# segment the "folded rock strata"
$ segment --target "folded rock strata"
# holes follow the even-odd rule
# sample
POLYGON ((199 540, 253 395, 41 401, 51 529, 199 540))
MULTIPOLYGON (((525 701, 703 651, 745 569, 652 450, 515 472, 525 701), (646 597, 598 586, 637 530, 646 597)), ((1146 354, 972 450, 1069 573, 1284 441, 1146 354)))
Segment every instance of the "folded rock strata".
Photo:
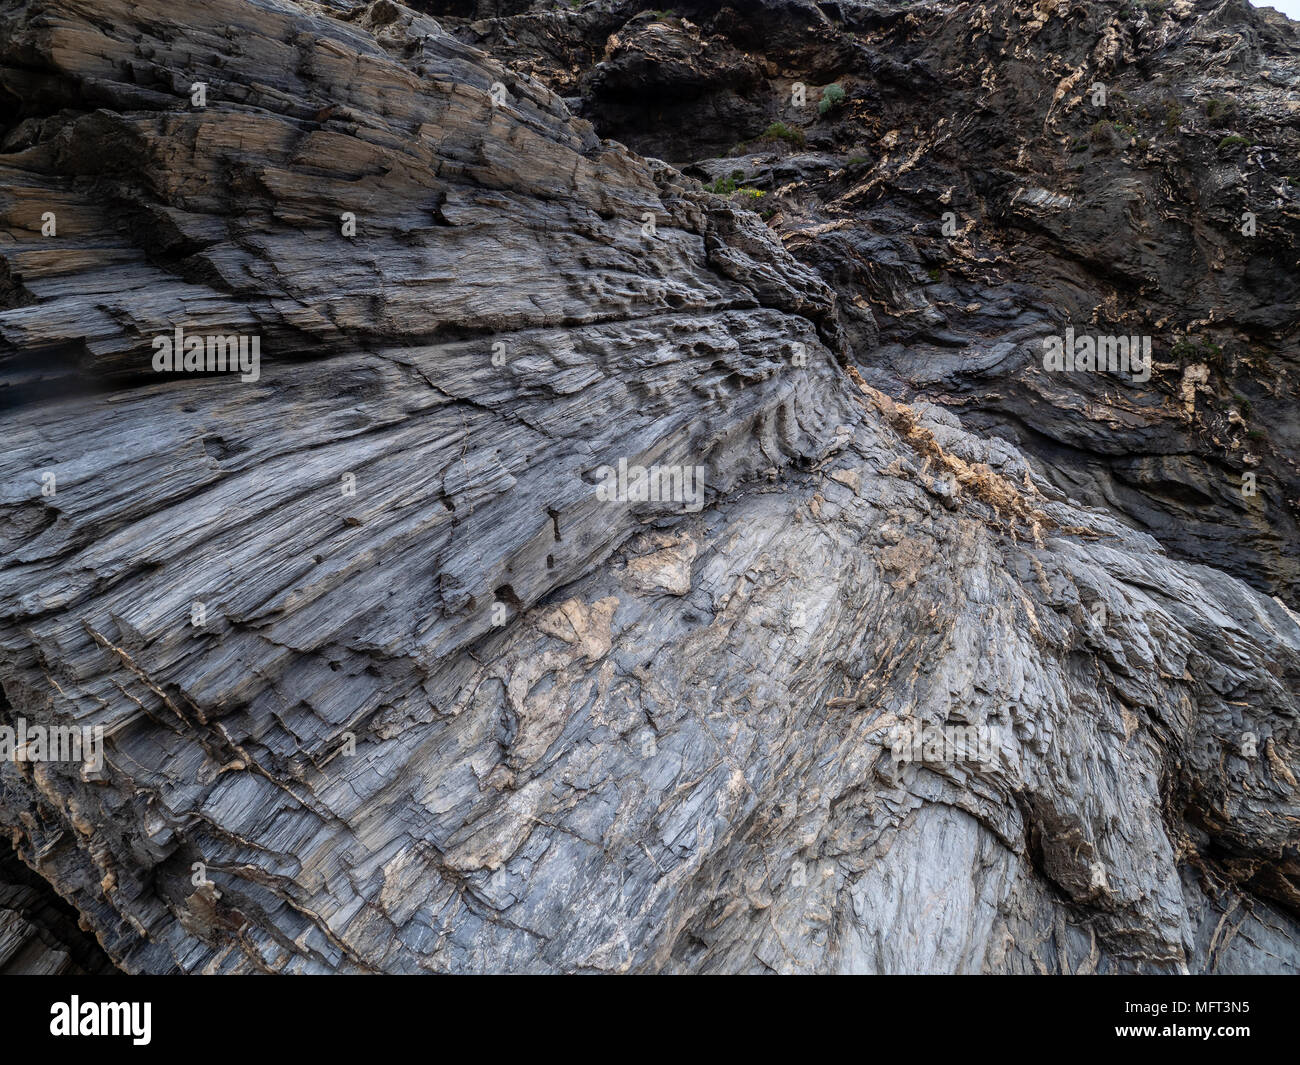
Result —
POLYGON ((1283 602, 1217 569, 1171 557, 1157 540, 1101 510, 1074 503, 1006 440, 974 434, 937 403, 896 403, 863 376, 841 296, 751 213, 597 134, 550 89, 389 0, 351 9, 279 0, 217 0, 179 12, 158 0, 23 0, 0 14, 0 96, 19 103, 0 144, 1 355, 6 436, 0 489, 0 678, 3 722, 104 729, 104 767, 22 760, 0 764, 0 819, 18 856, 71 904, 113 962, 129 972, 1296 971, 1300 621, 1283 602), (153 338, 256 334, 262 355, 256 381, 231 373, 155 373, 153 338), (985 761, 898 762, 890 737, 919 726, 981 728, 997 742, 985 761), (619 464, 703 471, 700 499, 610 501, 601 490, 619 464))
POLYGON ((791 251, 833 286, 856 359, 870 383, 897 396, 939 402, 959 412, 968 428, 1008 438, 1072 498, 1114 511, 1181 557, 1214 565, 1271 594, 1300 591, 1300 427, 1294 413, 1300 340, 1300 24, 1242 0, 895 2, 784 0, 683 0, 670 13, 612 0, 552 9, 543 4, 422 2, 461 38, 552 84, 601 131, 707 182, 745 186, 730 197, 760 210, 791 251), (1152 377, 1043 371, 1043 341, 1069 326, 1079 334, 1149 338, 1152 377))

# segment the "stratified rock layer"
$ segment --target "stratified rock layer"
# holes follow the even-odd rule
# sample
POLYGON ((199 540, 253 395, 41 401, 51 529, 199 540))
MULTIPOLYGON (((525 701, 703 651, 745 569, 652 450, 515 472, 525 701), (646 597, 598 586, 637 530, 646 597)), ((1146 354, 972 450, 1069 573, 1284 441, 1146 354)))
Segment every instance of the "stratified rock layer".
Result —
POLYGON ((1180 556, 1228 571, 1262 590, 1300 602, 1300 254, 1300 24, 1241 0, 1096 0, 986 0, 978 2, 811 0, 683 0, 670 13, 612 0, 552 11, 545 5, 422 1, 426 10, 456 16, 445 23, 458 36, 559 87, 598 130, 708 182, 747 186, 731 198, 760 209, 794 255, 816 269, 836 291, 854 356, 868 381, 894 395, 940 402, 959 412, 968 428, 1009 439, 1073 499, 1112 510, 1180 556), (1078 334, 1148 336, 1154 361, 1149 382, 1118 374, 1044 372, 1042 341, 1068 327, 1078 334))
POLYGON ((896 404, 853 369, 862 337, 832 286, 788 253, 760 218, 597 135, 558 96, 389 0, 348 11, 272 0, 219 0, 178 14, 161 0, 10 3, 0 16, 0 94, 22 102, 0 145, 5 445, 0 483, 0 677, 4 720, 105 728, 104 771, 45 761, 0 765, 0 816, 20 856, 77 907, 111 957, 127 971, 1249 971, 1296 970, 1300 623, 1284 604, 1219 571, 1168 557, 1157 540, 1069 500, 1004 440, 979 438, 936 404, 896 404), (258 375, 154 373, 153 339, 188 334, 257 335, 258 375), (889 746, 898 726, 978 726, 997 740, 988 760, 899 764, 889 746), (605 499, 606 474, 621 463, 703 471, 703 497, 654 502, 605 499))

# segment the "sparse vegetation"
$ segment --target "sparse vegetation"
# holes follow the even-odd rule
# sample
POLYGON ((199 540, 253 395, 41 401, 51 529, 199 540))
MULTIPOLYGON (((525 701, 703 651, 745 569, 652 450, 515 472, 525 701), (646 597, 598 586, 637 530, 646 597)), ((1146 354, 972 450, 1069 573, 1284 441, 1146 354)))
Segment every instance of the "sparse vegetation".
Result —
POLYGON ((789 126, 783 122, 777 121, 770 124, 763 132, 758 139, 767 141, 782 140, 795 147, 803 147, 806 143, 806 136, 802 130, 789 126))
POLYGON ((1098 121, 1090 128, 1088 139, 1093 145, 1099 147, 1112 147, 1114 142, 1114 128, 1112 123, 1108 120, 1103 119, 1098 121))
POLYGON ((836 83, 826 86, 823 90, 820 102, 818 106, 819 114, 823 116, 842 104, 846 97, 845 89, 836 83))
POLYGON ((1176 339, 1171 346, 1171 353, 1178 361, 1191 363, 1203 362, 1222 373, 1225 364, 1223 347, 1206 338, 1195 338, 1188 336, 1183 336, 1176 339))
POLYGON ((738 170, 727 177, 720 178, 711 183, 704 184, 706 191, 719 195, 726 196, 740 195, 756 201, 767 194, 759 189, 742 185, 743 172, 738 170))
POLYGON ((1166 133, 1173 133, 1177 131, 1180 125, 1183 108, 1179 101, 1171 97, 1166 100, 1164 105, 1165 111, 1164 126, 1166 133))
POLYGON ((1234 135, 1225 136, 1219 143, 1218 147, 1220 150, 1237 146, 1251 147, 1254 143, 1251 139, 1243 136, 1234 134, 1234 135))
POLYGON ((743 172, 738 170, 733 172, 731 176, 717 179, 713 182, 705 185, 706 191, 720 195, 731 195, 740 188, 743 177, 743 172))

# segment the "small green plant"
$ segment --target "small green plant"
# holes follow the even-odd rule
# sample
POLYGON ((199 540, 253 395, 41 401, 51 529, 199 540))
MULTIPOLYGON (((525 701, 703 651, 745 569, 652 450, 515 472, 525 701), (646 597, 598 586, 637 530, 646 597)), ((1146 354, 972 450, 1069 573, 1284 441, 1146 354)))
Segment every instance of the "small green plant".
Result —
POLYGON ((936 283, 940 281, 941 277, 941 272, 937 267, 928 269, 927 274, 931 281, 936 283))
POLYGON ((1194 338, 1190 336, 1179 336, 1171 346, 1171 353, 1176 359, 1186 362, 1202 362, 1222 372, 1225 366, 1224 352, 1221 346, 1204 337, 1194 338))
POLYGON ((1111 147, 1114 143, 1113 134, 1114 128, 1112 122, 1103 119, 1096 122, 1090 129, 1088 138, 1093 145, 1099 147, 1111 147))
POLYGON ((846 97, 845 89, 836 83, 827 86, 823 89, 821 98, 818 107, 819 114, 823 116, 843 103, 846 97))
POLYGON ((1207 118, 1213 121, 1225 116, 1228 112, 1230 108, 1228 102, 1218 97, 1213 97, 1206 101, 1205 107, 1207 118))
POLYGON ((791 127, 780 121, 776 121, 770 124, 763 132, 758 139, 767 141, 782 140, 795 147, 803 147, 807 141, 803 130, 791 127))
POLYGON ((845 163, 845 168, 854 168, 869 164, 870 160, 866 156, 855 155, 849 157, 845 163))
POLYGON ((744 173, 738 170, 733 172, 731 176, 718 179, 711 183, 705 185, 706 191, 716 194, 725 196, 733 194, 741 187, 740 183, 744 173))
POLYGON ((1236 146, 1252 147, 1254 143, 1252 140, 1246 137, 1234 134, 1225 137, 1220 141, 1218 146, 1220 150, 1236 146))
POLYGON ((1183 107, 1179 101, 1171 97, 1166 100, 1164 105, 1165 111, 1164 126, 1166 133, 1173 133, 1177 131, 1180 125, 1183 107))
POLYGON ((730 176, 720 178, 704 186, 708 192, 724 196, 740 195, 756 201, 767 194, 763 191, 756 188, 741 185, 744 176, 742 171, 736 170, 730 176))
POLYGON ((1249 417, 1253 410, 1253 406, 1248 397, 1240 394, 1234 394, 1234 398, 1243 417, 1249 417))

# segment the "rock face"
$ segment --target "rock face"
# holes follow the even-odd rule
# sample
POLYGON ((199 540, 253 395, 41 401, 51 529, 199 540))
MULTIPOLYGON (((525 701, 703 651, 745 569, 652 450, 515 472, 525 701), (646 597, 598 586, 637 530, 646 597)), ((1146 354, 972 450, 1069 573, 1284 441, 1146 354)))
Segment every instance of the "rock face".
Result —
MULTIPOLYGON (((734 5, 689 0, 670 17, 629 4, 586 4, 573 12, 447 21, 456 34, 560 86, 600 131, 711 182, 727 178, 766 195, 761 207, 790 250, 834 287, 866 380, 896 396, 925 398, 959 410, 966 426, 1010 440, 1072 498, 1117 512, 1180 556, 1214 565, 1268 592, 1300 596, 1300 421, 1295 417, 1300 341, 1300 25, 1239 0, 1151 0, 1147 2, 825 3, 773 0, 734 5), (1041 339, 1070 325, 1079 334, 1150 336, 1154 379, 1043 373, 1041 339), (1244 474, 1254 474, 1258 491, 1243 500, 1244 474), (840 103, 820 101, 831 84, 844 91, 840 103)), ((451 4, 430 3, 430 10, 456 15, 451 4)), ((506 14, 485 2, 477 14, 506 14)))
POLYGON ((106 975, 116 971, 110 959, 80 927, 78 912, 56 896, 49 884, 19 861, 5 839, 0 847, 0 975, 106 975))
MULTIPOLYGON (((1296 246, 1293 192, 1260 209, 1256 245, 1234 244, 1221 228, 1237 177, 1258 183, 1272 156, 1223 164, 1219 200, 1169 185, 1191 214, 1129 263, 1088 241, 1118 240, 1113 172, 1087 171, 1074 214, 1051 215, 1061 191, 1040 176, 1056 130, 1025 104, 1047 50, 1064 66, 1100 48, 1119 84, 1148 53, 1172 71, 1202 47, 1290 123, 1275 136, 1295 148, 1296 30, 1237 7, 1104 16, 1038 4, 1033 34, 1010 32, 1029 5, 759 4, 666 20, 614 2, 555 12, 524 4, 324 5, 286 0, 219 0, 178 11, 161 0, 44 0, 0 8, 0 368, 7 437, 0 480, 0 719, 12 730, 84 729, 90 757, 51 761, 32 750, 0 764, 0 819, 18 856, 75 909, 115 964, 130 972, 539 971, 1216 972, 1300 970, 1300 620, 1294 612, 1294 280, 1273 273, 1296 246), (1027 347, 1110 286, 1103 333, 1138 309, 1195 319, 1210 290, 1182 240, 1226 264, 1215 276, 1252 351, 1192 378, 1166 369, 1141 386, 1032 371, 1027 347), (724 126, 771 119, 796 76, 849 90, 798 149, 795 131, 722 161, 724 126), (1227 483, 1247 444, 1215 450, 1211 397, 1237 385, 1271 418, 1254 498, 1227 483), (735 168, 767 184, 775 213, 702 188, 735 168), (867 128, 887 150, 861 165, 834 154, 867 128), (911 84, 910 108, 945 101, 923 130, 891 123, 911 84), (938 252, 939 201, 966 211, 963 234, 938 252), (969 227, 973 191, 1003 228, 969 227), (1205 526, 1165 536, 1186 509, 1205 526), (989 32, 950 48, 972 17, 989 32), (1198 462, 1218 476, 1180 488, 1198 462), (1124 32, 1086 41, 1110 17, 1124 32), (1124 270, 1155 270, 1146 292, 1124 270), (644 158, 602 133, 670 158, 644 158)), ((1084 113, 1073 82, 1053 105, 1061 126, 1084 113)), ((1169 180, 1133 167, 1134 199, 1169 180)))

